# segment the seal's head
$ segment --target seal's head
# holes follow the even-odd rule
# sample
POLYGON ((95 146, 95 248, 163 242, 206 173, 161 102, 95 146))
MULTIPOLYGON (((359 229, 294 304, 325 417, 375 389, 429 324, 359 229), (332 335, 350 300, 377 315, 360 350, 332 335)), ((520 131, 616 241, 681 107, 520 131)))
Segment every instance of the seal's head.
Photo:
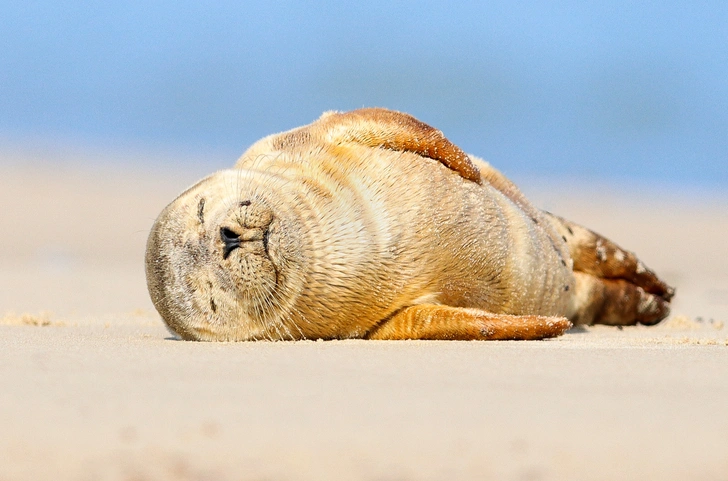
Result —
POLYGON ((265 338, 299 338, 298 333, 292 331, 288 313, 302 282, 299 273, 305 270, 306 232, 300 227, 300 206, 294 202, 285 202, 279 192, 286 187, 275 176, 256 171, 226 170, 209 176, 186 191, 165 208, 153 225, 147 244, 146 269, 148 287, 153 303, 170 329, 185 339, 200 340, 241 340, 265 338))

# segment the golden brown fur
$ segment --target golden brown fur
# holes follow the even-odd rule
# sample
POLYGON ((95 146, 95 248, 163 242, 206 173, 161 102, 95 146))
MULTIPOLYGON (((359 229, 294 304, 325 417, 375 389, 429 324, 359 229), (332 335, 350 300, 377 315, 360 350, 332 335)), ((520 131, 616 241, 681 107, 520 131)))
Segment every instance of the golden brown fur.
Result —
POLYGON ((667 315, 671 290, 632 256, 596 234, 533 207, 514 185, 484 161, 468 156, 436 130, 406 114, 380 109, 364 109, 347 113, 327 113, 311 125, 260 140, 244 153, 233 169, 211 175, 183 193, 160 214, 149 237, 146 260, 148 285, 152 300, 169 327, 185 339, 226 340, 340 338, 404 339, 537 339, 561 334, 572 322, 655 323, 667 315))

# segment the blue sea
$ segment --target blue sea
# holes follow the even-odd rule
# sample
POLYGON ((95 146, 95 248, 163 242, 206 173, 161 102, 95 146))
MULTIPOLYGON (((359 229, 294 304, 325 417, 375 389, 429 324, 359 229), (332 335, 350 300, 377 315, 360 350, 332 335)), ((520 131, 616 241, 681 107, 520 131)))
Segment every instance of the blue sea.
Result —
MULTIPOLYGON (((617 182, 673 184, 679 182, 722 192, 728 185, 728 1, 687 2, 575 1, 529 2, 497 1, 430 2, 260 1, 55 2, 30 0, 22 2, 0 1, 0 141, 4 144, 90 145, 111 152, 139 149, 190 152, 214 169, 231 162, 251 143, 262 136, 310 122, 326 110, 379 106, 405 111, 438 128, 463 149, 484 157, 510 176, 579 176, 617 182)), ((140 162, 120 155, 115 162, 140 162)))

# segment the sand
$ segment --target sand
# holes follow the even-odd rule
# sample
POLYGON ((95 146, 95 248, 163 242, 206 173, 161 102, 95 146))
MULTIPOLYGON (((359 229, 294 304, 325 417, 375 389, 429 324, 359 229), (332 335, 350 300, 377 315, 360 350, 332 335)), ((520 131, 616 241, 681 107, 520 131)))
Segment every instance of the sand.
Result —
POLYGON ((555 340, 530 342, 396 342, 198 343, 177 341, 164 329, 147 296, 143 270, 143 251, 148 229, 162 206, 204 173, 204 166, 162 167, 153 162, 132 168, 108 163, 58 162, 53 153, 27 154, 7 153, 0 163, 0 414, 0 480, 399 480, 728 479, 728 228, 728 196, 672 187, 584 184, 573 180, 524 182, 524 191, 540 205, 596 229, 634 252, 678 289, 671 318, 656 327, 578 328, 555 340))

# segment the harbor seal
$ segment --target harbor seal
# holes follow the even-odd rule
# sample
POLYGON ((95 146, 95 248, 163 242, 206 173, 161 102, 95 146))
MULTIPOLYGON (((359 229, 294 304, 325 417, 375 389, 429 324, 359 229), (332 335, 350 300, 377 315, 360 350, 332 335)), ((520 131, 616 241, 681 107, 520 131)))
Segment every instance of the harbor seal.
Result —
POLYGON ((231 169, 211 174, 184 192, 163 210, 153 226, 147 242, 146 269, 149 294, 166 325, 183 339, 225 341, 323 339, 540 339, 560 335, 574 324, 653 324, 667 316, 673 291, 631 253, 587 229, 534 207, 510 181, 486 162, 463 152, 439 131, 407 114, 374 107, 346 112, 326 112, 313 124, 264 138, 251 146, 231 169))

